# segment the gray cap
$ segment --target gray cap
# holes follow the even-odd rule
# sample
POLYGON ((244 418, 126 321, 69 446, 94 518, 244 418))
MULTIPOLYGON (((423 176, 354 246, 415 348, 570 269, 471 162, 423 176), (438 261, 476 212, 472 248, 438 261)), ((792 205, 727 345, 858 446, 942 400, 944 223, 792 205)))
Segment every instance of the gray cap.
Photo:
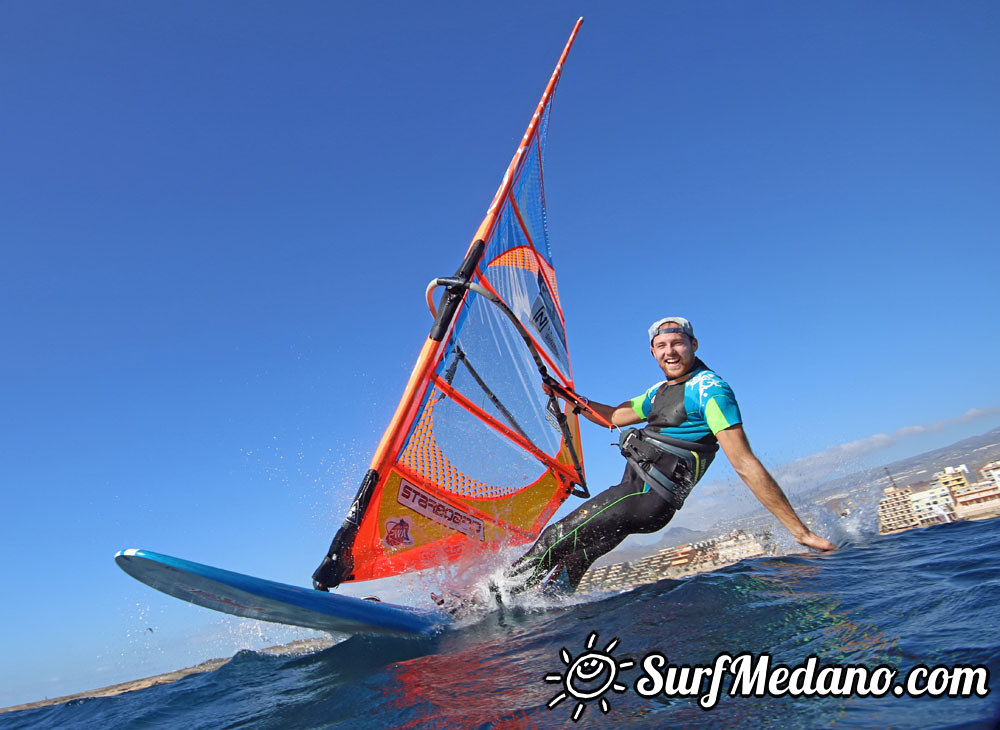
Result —
POLYGON ((681 317, 666 317, 655 322, 650 326, 648 331, 650 344, 657 334, 665 332, 677 332, 685 334, 694 339, 693 327, 689 320, 681 317), (667 323, 675 325, 674 327, 663 328, 667 323))

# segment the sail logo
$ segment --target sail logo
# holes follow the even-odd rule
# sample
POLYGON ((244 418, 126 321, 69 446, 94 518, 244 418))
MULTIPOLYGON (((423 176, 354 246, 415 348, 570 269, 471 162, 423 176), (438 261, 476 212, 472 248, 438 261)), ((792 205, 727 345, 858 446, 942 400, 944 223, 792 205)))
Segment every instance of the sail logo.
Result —
POLYGON ((397 496, 398 503, 437 523, 462 533, 470 537, 477 538, 481 541, 485 541, 485 527, 483 521, 427 493, 404 479, 401 483, 397 496))
POLYGON ((408 518, 403 517, 398 519, 390 519, 385 522, 385 535, 384 541, 388 548, 397 548, 405 546, 412 546, 414 542, 411 535, 411 523, 408 518))
POLYGON ((531 321, 534 326, 551 352, 561 359, 565 357, 565 332, 558 314, 557 308, 540 270, 537 277, 537 284, 539 292, 532 304, 531 311, 531 321))

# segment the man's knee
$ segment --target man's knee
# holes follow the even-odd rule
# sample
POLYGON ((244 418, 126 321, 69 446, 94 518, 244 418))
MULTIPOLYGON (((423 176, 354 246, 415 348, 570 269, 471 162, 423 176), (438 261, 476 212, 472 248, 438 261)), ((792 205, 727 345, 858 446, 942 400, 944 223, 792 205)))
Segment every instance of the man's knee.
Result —
POLYGON ((664 528, 671 520, 677 511, 671 507, 667 507, 639 520, 631 526, 630 533, 648 534, 656 532, 664 528))

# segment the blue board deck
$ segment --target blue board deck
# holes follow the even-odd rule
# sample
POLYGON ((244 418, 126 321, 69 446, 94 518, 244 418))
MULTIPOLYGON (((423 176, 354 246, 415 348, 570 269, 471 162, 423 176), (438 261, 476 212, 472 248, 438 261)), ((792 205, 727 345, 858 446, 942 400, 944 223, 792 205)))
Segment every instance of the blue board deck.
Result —
POLYGON ((452 617, 444 612, 373 601, 275 582, 144 550, 130 549, 118 553, 114 559, 124 571, 138 580, 166 594, 206 608, 242 617, 315 629, 338 634, 364 633, 385 635, 424 636, 433 634, 453 623, 452 617))

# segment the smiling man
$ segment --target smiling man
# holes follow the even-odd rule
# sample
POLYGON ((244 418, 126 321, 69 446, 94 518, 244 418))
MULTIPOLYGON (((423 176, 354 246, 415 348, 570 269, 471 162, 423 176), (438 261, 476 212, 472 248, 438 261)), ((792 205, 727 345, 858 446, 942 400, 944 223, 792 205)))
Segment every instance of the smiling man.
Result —
POLYGON ((783 524, 801 545, 820 550, 833 550, 837 546, 810 531, 795 512, 783 491, 752 451, 743 428, 740 411, 731 387, 696 356, 698 345, 691 323, 682 317, 669 317, 655 321, 648 331, 650 351, 666 378, 636 397, 615 406, 585 400, 583 415, 596 423, 627 427, 646 422, 645 428, 629 428, 622 432, 620 446, 627 465, 621 482, 590 499, 561 520, 547 527, 530 550, 508 570, 508 575, 522 591, 551 577, 574 590, 591 564, 631 534, 656 532, 666 525, 707 470, 720 445, 731 464, 756 497, 783 524))

